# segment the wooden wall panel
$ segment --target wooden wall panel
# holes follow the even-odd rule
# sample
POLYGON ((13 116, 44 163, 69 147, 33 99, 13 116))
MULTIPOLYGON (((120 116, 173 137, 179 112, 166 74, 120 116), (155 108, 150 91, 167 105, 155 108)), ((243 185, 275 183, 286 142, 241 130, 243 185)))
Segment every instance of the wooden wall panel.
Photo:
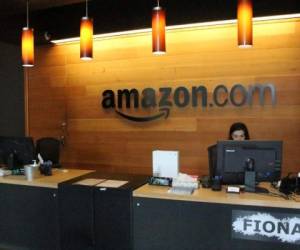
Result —
MULTIPOLYGON (((84 62, 79 59, 79 44, 69 44, 57 46, 44 46, 36 49, 36 66, 29 71, 29 114, 30 134, 35 138, 47 136, 66 137, 62 160, 65 166, 85 168, 101 168, 107 172, 151 173, 151 165, 152 149, 180 150, 181 171, 194 174, 203 174, 208 173, 207 147, 218 140, 227 138, 227 132, 232 122, 241 121, 248 125, 252 139, 284 140, 284 151, 283 174, 300 169, 300 160, 299 156, 300 146, 300 19, 260 22, 254 24, 254 49, 238 49, 236 45, 236 27, 233 25, 169 31, 167 35, 167 55, 154 57, 151 53, 151 34, 130 35, 106 39, 94 42, 94 59, 90 62, 84 62), (229 106, 222 108, 214 107, 180 108, 173 106, 170 111, 169 118, 142 124, 128 121, 120 117, 113 110, 103 110, 101 106, 102 92, 106 89, 118 90, 135 88, 140 91, 148 86, 157 90, 161 87, 188 87, 203 85, 207 87, 209 101, 215 87, 221 83, 229 88, 240 82, 246 86, 258 83, 274 83, 277 91, 277 106, 271 106, 268 94, 266 105, 262 107, 258 105, 258 97, 254 96, 254 106, 235 107, 229 106), (67 123, 66 132, 62 126, 63 122, 67 123)), ((136 115, 152 114, 156 109, 144 110, 132 110, 126 112, 136 115)))

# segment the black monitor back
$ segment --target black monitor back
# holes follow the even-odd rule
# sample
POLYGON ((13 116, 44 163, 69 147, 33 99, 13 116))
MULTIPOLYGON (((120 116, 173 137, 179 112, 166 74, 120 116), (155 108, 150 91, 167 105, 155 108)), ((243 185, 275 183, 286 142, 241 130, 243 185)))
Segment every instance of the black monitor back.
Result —
POLYGON ((8 165, 9 157, 13 157, 13 166, 9 166, 12 167, 17 168, 22 167, 22 166, 27 164, 31 164, 33 159, 35 159, 34 146, 33 139, 30 137, 12 137, 0 136, 0 164, 8 165))
POLYGON ((210 172, 212 176, 221 176, 223 184, 244 184, 244 175, 247 165, 247 160, 250 159, 254 162, 254 170, 256 173, 256 180, 259 182, 266 181, 270 182, 279 180, 281 175, 282 149, 282 141, 245 141, 219 141, 216 146, 209 151, 213 160, 210 160, 210 172))
POLYGON ((41 138, 37 140, 36 145, 36 154, 41 154, 41 157, 46 161, 50 160, 53 163, 52 167, 60 167, 59 160, 60 162, 60 151, 61 143, 58 139, 50 137, 44 137, 46 138, 41 138))

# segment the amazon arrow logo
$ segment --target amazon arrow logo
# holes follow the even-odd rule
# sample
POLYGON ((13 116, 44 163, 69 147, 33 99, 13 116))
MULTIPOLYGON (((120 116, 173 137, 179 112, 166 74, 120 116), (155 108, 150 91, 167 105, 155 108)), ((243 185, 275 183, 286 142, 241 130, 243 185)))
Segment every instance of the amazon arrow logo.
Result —
POLYGON ((151 116, 142 117, 136 116, 127 115, 117 110, 115 110, 116 113, 122 117, 132 121, 139 122, 147 122, 159 119, 165 117, 165 119, 167 119, 169 115, 169 111, 171 111, 167 108, 161 108, 159 111, 159 113, 151 116))

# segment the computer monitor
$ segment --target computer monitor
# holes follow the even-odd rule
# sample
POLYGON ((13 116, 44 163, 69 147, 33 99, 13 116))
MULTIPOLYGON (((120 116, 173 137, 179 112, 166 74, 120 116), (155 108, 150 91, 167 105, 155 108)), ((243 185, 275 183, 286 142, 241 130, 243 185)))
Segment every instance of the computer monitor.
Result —
POLYGON ((16 168, 20 168, 27 164, 31 164, 33 159, 35 159, 33 138, 29 137, 12 137, 0 136, 0 163, 1 165, 5 165, 9 168, 12 169, 16 168))
POLYGON ((211 177, 220 176, 223 184, 244 184, 244 176, 247 166, 250 161, 254 168, 256 175, 256 181, 259 182, 265 181, 269 182, 278 181, 281 175, 282 149, 282 141, 254 141, 250 140, 242 141, 234 141, 218 141, 216 145, 210 146, 208 149, 209 153, 210 175, 211 177))

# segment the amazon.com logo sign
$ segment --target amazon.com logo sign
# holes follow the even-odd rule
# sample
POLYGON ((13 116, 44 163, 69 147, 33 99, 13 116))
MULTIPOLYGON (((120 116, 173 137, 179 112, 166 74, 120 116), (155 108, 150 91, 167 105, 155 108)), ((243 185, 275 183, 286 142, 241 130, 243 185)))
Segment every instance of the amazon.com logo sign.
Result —
POLYGON ((204 108, 211 107, 223 107, 228 106, 241 107, 246 105, 251 106, 255 95, 259 95, 259 105, 263 106, 265 103, 266 93, 269 92, 271 97, 271 104, 276 105, 276 90, 274 84, 256 84, 246 87, 241 84, 235 84, 230 90, 224 85, 218 85, 213 89, 211 100, 208 100, 208 91, 206 87, 202 85, 198 86, 192 86, 191 89, 181 86, 174 89, 170 87, 162 87, 158 89, 158 91, 152 88, 146 88, 139 92, 136 88, 128 89, 119 89, 116 94, 113 90, 104 90, 102 94, 102 107, 105 109, 113 109, 119 115, 129 120, 137 122, 145 122, 159 119, 165 117, 165 119, 169 116, 170 110, 174 105, 180 108, 191 106, 195 108, 200 107, 204 108), (124 112, 125 107, 130 112, 132 108, 137 109, 156 109, 159 111, 149 116, 136 116, 128 112, 124 112))

